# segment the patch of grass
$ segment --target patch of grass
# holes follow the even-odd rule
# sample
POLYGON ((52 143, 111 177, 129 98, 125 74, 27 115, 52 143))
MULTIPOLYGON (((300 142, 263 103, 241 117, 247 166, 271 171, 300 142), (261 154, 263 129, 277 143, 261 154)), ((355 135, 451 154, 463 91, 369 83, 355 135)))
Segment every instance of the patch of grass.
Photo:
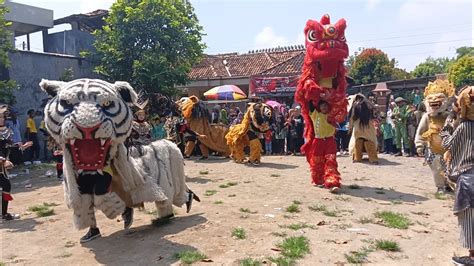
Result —
POLYGON ((224 202, 220 200, 216 201, 214 201, 214 204, 219 205, 219 204, 223 204, 224 202))
POLYGON ((271 174, 270 177, 279 177, 282 175, 278 174, 271 174))
POLYGON ((238 182, 228 182, 227 185, 230 186, 234 186, 238 185, 238 182))
POLYGON ((399 246, 398 242, 389 240, 376 240, 375 243, 375 247, 377 250, 381 250, 393 252, 397 252, 401 250, 400 246, 399 246))
POLYGON ((219 188, 226 188, 230 187, 226 184, 223 184, 219 185, 219 188))
POLYGON ((278 256, 280 257, 272 257, 268 258, 271 262, 279 266, 288 266, 296 264, 294 259, 282 256, 278 256))
POLYGON ((50 206, 58 206, 56 205, 51 205, 51 203, 44 203, 42 204, 41 204, 29 207, 28 210, 29 211, 35 212, 38 217, 45 217, 50 216, 55 214, 53 208, 50 208, 50 206))
POLYGON ((227 196, 229 197, 236 197, 236 194, 231 194, 229 195, 227 196))
POLYGON ((369 253, 373 251, 373 250, 370 249, 365 247, 357 251, 351 251, 350 254, 346 254, 344 255, 347 261, 352 264, 361 264, 365 262, 367 262, 367 257, 369 253))
POLYGON ((195 262, 200 261, 207 258, 207 256, 203 254, 198 251, 194 251, 186 250, 188 251, 183 251, 179 252, 174 255, 175 258, 180 259, 181 262, 185 264, 191 264, 195 262))
POLYGON ((243 259, 239 261, 239 265, 244 266, 259 266, 263 264, 259 261, 251 258, 245 258, 247 259, 243 259))
POLYGON ((211 196, 217 193, 217 191, 215 190, 205 190, 207 191, 203 194, 206 196, 211 196))
POLYGON ((369 217, 362 217, 358 219, 357 222, 361 224, 366 224, 373 223, 375 222, 373 218, 369 217))
POLYGON ((338 211, 336 210, 326 210, 322 212, 325 216, 332 217, 338 217, 338 211))
POLYGON ((321 204, 314 204, 316 205, 309 206, 308 209, 312 211, 321 212, 326 211, 327 209, 327 207, 325 205, 321 204))
POLYGON ((297 205, 301 205, 302 203, 302 202, 297 200, 293 200, 292 203, 297 205))
POLYGON ((209 174, 209 171, 205 170, 202 170, 200 171, 199 172, 200 175, 205 175, 209 174))
POLYGON ((400 200, 393 200, 390 202, 394 205, 399 205, 404 203, 400 200))
POLYGON ((251 211, 250 209, 246 208, 240 208, 239 211, 245 213, 255 214, 259 212, 256 211, 251 211))
POLYGON ((361 189, 359 185, 356 184, 352 184, 347 187, 350 189, 361 189))
POLYGON ((296 237, 289 237, 284 239, 283 242, 277 245, 282 251, 282 255, 285 257, 293 259, 303 258, 306 254, 308 254, 310 250, 309 245, 309 240, 307 237, 303 236, 297 236, 299 237, 294 236, 296 237))
POLYGON ((53 202, 47 203, 49 202, 44 202, 43 205, 47 207, 50 207, 59 206, 59 204, 53 202))
POLYGON ((335 195, 335 200, 343 201, 346 202, 352 200, 348 197, 345 197, 341 195, 337 195, 336 197, 335 195))
POLYGON ((287 226, 284 226, 289 229, 297 231, 295 230, 298 230, 307 228, 314 229, 315 229, 315 226, 310 224, 308 224, 305 222, 303 223, 301 223, 291 224, 287 226))
POLYGON ((234 228, 231 234, 232 236, 233 237, 237 239, 245 239, 247 235, 246 234, 245 230, 243 228, 239 227, 235 228, 234 228))
POLYGON ((291 205, 286 208, 286 211, 291 213, 295 213, 300 212, 300 210, 299 205, 292 203, 291 205))
POLYGON ((65 247, 69 248, 75 246, 76 243, 72 241, 67 241, 65 245, 65 247))
POLYGON ((448 198, 446 194, 439 193, 435 193, 434 195, 436 199, 441 200, 447 200, 448 198))
POLYGON ((389 211, 380 211, 382 212, 377 212, 375 213, 375 217, 376 217, 383 220, 383 224, 388 227, 390 228, 403 229, 407 229, 411 223, 408 217, 402 214, 389 211))

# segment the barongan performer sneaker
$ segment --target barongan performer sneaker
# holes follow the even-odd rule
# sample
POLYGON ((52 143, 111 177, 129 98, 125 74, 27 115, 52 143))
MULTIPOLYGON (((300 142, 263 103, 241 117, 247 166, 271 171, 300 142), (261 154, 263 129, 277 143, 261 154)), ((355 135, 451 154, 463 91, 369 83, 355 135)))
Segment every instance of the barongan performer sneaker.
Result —
POLYGON ((133 221, 134 208, 126 207, 124 212, 122 214, 122 218, 124 222, 124 229, 128 229, 132 225, 133 221))
POLYGON ((90 228, 88 232, 80 239, 80 243, 85 243, 90 241, 96 238, 101 237, 101 234, 99 228, 90 228))
POLYGON ((464 266, 474 266, 474 260, 472 259, 468 256, 464 256, 462 257, 453 257, 452 260, 455 265, 464 266))

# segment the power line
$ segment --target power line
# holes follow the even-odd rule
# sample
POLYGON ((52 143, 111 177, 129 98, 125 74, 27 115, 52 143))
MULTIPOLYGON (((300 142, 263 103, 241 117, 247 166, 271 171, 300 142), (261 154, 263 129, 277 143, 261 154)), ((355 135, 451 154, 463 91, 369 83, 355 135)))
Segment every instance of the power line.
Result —
MULTIPOLYGON (((463 32, 467 30, 467 28, 463 30, 453 31, 437 32, 422 34, 416 34, 400 36, 390 37, 384 38, 370 39, 362 40, 350 41, 350 43, 354 43, 370 41, 388 40, 393 39, 405 38, 412 37, 427 36, 441 34, 457 32, 463 32)), ((469 29, 472 29, 470 26, 469 29)))
POLYGON ((394 48, 399 47, 416 46, 430 44, 447 43, 451 42, 466 41, 471 41, 474 39, 459 39, 457 40, 451 40, 445 41, 431 42, 417 43, 409 44, 395 45, 389 46, 377 47, 380 48, 394 48))

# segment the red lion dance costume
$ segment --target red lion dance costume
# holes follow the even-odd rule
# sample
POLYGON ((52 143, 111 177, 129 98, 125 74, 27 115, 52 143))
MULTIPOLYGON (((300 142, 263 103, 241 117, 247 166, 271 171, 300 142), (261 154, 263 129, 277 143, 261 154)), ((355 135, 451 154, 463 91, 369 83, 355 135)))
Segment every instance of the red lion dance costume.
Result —
POLYGON ((346 20, 340 19, 335 25, 331 25, 329 15, 324 15, 320 22, 312 20, 307 21, 304 31, 306 38, 306 53, 301 75, 295 95, 295 100, 300 104, 305 123, 305 136, 306 142, 300 150, 305 154, 310 166, 312 181, 315 185, 323 185, 335 192, 340 186, 340 174, 337 169, 336 152, 336 145, 334 135, 336 124, 344 121, 347 115, 346 82, 345 75, 346 71, 343 63, 349 52, 344 33, 346 26, 346 20), (321 101, 325 101, 329 106, 329 111, 324 115, 318 107, 321 101))

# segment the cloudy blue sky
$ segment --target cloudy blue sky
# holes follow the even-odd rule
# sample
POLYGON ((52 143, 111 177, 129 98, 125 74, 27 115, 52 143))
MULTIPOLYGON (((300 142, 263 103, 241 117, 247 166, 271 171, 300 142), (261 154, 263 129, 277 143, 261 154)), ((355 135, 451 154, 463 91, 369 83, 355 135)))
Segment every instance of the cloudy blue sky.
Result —
MULTIPOLYGON (((206 35, 203 39, 207 45, 206 53, 212 54, 230 52, 245 52, 256 49, 298 44, 304 44, 303 28, 308 19, 318 19, 325 13, 329 13, 334 22, 343 16, 347 22, 346 36, 352 53, 361 47, 375 47, 383 50, 392 58, 396 58, 399 67, 411 70, 428 56, 437 57, 451 57, 455 55, 455 48, 462 46, 473 46, 473 3, 467 0, 358 0, 351 1, 347 0, 253 0, 191 0, 206 35)), ((13 0, 16 2, 38 6, 54 10, 55 19, 72 14, 92 11, 99 8, 106 9, 115 1, 112 0, 13 0)), ((39 40, 31 48, 38 50, 42 48, 39 40)), ((32 40, 37 40, 39 35, 32 40)))

